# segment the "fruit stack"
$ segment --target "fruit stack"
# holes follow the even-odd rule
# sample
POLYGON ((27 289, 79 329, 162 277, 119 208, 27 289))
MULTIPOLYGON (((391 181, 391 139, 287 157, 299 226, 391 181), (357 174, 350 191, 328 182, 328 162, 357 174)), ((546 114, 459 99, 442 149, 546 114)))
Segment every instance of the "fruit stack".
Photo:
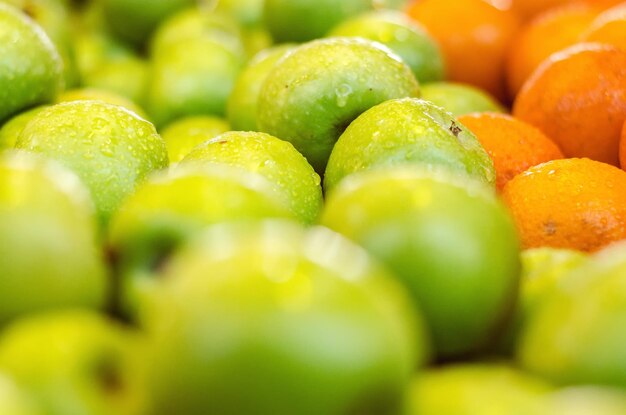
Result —
POLYGON ((626 77, 626 1, 603 0, 0 0, 0 415, 626 415, 626 180, 626 77))

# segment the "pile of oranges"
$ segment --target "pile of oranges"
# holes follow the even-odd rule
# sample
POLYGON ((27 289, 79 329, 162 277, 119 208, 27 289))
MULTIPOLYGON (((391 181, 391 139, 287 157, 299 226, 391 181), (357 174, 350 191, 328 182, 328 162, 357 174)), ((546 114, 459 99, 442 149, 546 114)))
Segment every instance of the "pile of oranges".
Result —
POLYGON ((474 132, 494 162, 497 174, 497 189, 514 216, 525 248, 542 247, 569 248, 591 253, 615 241, 626 238, 626 37, 626 2, 615 0, 415 0, 408 5, 407 13, 426 28, 439 42, 446 60, 449 79, 482 88, 509 108, 511 114, 479 113, 461 116, 459 120, 474 132))

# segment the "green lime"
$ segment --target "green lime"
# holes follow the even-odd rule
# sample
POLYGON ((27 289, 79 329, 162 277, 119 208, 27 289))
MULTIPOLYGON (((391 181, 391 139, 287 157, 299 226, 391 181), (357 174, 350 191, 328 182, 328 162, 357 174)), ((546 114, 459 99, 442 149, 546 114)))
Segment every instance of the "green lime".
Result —
POLYGON ((405 290, 360 248, 336 233, 320 227, 306 230, 291 222, 267 221, 258 223, 213 225, 175 254, 160 276, 164 284, 153 298, 152 314, 146 315, 146 327, 154 340, 149 389, 155 408, 154 415, 186 414, 325 415, 366 414, 393 415, 400 413, 405 388, 414 370, 423 365, 429 347, 419 315, 412 306, 405 290))
POLYGON ((109 243, 117 259, 117 267, 121 280, 121 309, 135 319, 142 310, 145 298, 159 282, 155 275, 159 268, 177 246, 208 225, 222 222, 271 218, 292 218, 293 214, 288 209, 282 197, 268 181, 261 175, 226 165, 206 165, 195 163, 179 165, 174 169, 156 174, 138 188, 136 192, 128 198, 112 221, 109 230, 109 243))
POLYGON ((520 335, 517 356, 524 367, 556 382, 564 384, 578 384, 582 383, 611 385, 626 387, 626 350, 623 346, 626 341, 626 245, 622 243, 605 249, 561 280, 550 297, 531 318, 520 335))
POLYGON ((429 101, 451 113, 454 117, 476 112, 496 112, 501 113, 506 111, 502 105, 493 97, 486 92, 476 87, 470 85, 450 82, 433 82, 422 86, 422 98, 429 101))
POLYGON ((295 217, 305 224, 311 224, 317 219, 323 203, 320 177, 306 160, 291 144, 264 133, 252 132, 229 132, 218 136, 196 147, 183 161, 188 162, 196 161, 227 164, 244 168, 249 171, 261 174, 270 182, 283 197, 295 217))
POLYGON ((63 66, 62 61, 57 50, 41 27, 19 10, 0 1, 0 68, 0 124, 14 114, 34 106, 50 102, 63 87, 63 66))
POLYGON ((330 190, 345 177, 355 172, 377 168, 404 165, 413 166, 419 169, 434 169, 445 168, 457 175, 469 177, 494 186, 496 177, 493 162, 471 131, 458 122, 442 109, 424 100, 407 98, 387 101, 366 111, 353 122, 339 138, 330 155, 324 179, 325 190, 330 190))
POLYGON ((354 175, 346 179, 328 195, 320 223, 347 236, 361 245, 391 269, 410 291, 416 304, 422 309, 433 336, 437 355, 442 358, 456 357, 481 350, 493 341, 511 314, 519 283, 519 249, 516 229, 505 207, 496 197, 492 189, 478 182, 454 179, 447 174, 423 173, 411 168, 397 168, 390 170, 378 170, 354 175))
POLYGON ((472 364, 459 364, 432 369, 416 377, 409 390, 407 415, 550 415, 544 409, 544 399, 552 391, 552 387, 543 381, 502 363, 476 363, 472 364))
POLYGON ((99 101, 73 101, 54 105, 43 110, 27 123, 20 135, 16 144, 16 148, 38 153, 58 161, 71 169, 80 177, 90 190, 102 223, 105 224, 126 197, 133 193, 135 188, 150 172, 166 167, 168 163, 165 144, 153 125, 126 108, 99 101))
POLYGON ((439 81, 443 80, 445 75, 445 66, 442 53, 437 43, 426 30, 419 23, 409 18, 404 12, 388 10, 378 10, 359 15, 343 21, 330 32, 329 36, 352 36, 361 37, 377 41, 387 46, 407 63, 420 83, 439 81))
POLYGON ((161 131, 161 135, 165 142, 168 150, 169 158, 171 163, 179 163, 194 147, 219 135, 230 130, 229 124, 222 118, 211 116, 191 116, 174 121, 161 131))

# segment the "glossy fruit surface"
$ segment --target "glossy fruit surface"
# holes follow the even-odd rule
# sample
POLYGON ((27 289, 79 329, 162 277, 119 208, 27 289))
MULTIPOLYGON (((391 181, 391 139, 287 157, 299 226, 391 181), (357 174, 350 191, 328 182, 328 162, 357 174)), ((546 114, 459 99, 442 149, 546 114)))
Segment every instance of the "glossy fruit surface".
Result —
POLYGON ((292 143, 308 160, 318 172, 323 171, 334 144, 341 133, 360 114, 373 106, 390 99, 419 95, 419 85, 409 67, 382 45, 362 39, 348 38, 327 38, 302 45, 285 57, 272 71, 263 84, 259 98, 257 120, 260 130, 292 143))
POLYGON ((503 199, 515 219, 524 247, 529 248, 546 246, 550 247, 575 249, 585 251, 595 251, 606 245, 626 237, 626 212, 624 198, 626 194, 626 172, 610 165, 587 159, 563 159, 550 161, 531 168, 507 183, 502 192, 503 199))
POLYGON ((626 51, 605 44, 583 43, 564 50, 553 55, 540 66, 527 81, 514 103, 513 115, 537 127, 555 142, 567 157, 585 157, 611 164, 618 165, 618 149, 621 130, 626 114, 626 51))
POLYGON ((467 84, 448 82, 433 82, 422 87, 422 98, 431 102, 443 108, 456 117, 462 115, 478 112, 496 112, 500 113, 505 112, 504 108, 494 97, 482 90, 467 84))
POLYGON ((508 115, 496 113, 485 112, 464 115, 458 117, 458 121, 474 133, 481 144, 493 161, 496 172, 496 186, 499 191, 503 190, 504 185, 518 174, 534 166, 551 160, 565 158, 556 144, 535 127, 508 115))
POLYGON ((275 186, 278 193, 282 193, 295 217, 305 224, 311 224, 317 219, 323 203, 320 177, 313 169, 302 155, 289 143, 264 133, 252 132, 229 132, 220 135, 196 147, 185 157, 184 162, 218 163, 241 167, 251 172, 259 173, 275 186))
POLYGON ((149 173, 167 166, 167 151, 163 141, 152 124, 124 108, 99 101, 75 101, 54 105, 44 110, 35 116, 23 129, 16 144, 17 148, 37 153, 56 160, 73 170, 89 188, 101 220, 105 222, 119 206, 123 199, 133 192, 137 184, 149 173))
POLYGON ((211 116, 193 116, 182 118, 170 124, 160 132, 165 142, 168 150, 169 159, 171 163, 178 163, 196 146, 217 136, 230 130, 230 125, 222 118, 211 116))
POLYGON ((326 190, 330 190, 346 176, 359 171, 385 167, 405 165, 423 169, 446 168, 458 175, 464 175, 491 185, 495 183, 495 171, 491 160, 471 131, 458 122, 444 110, 429 102, 419 99, 402 99, 387 101, 368 110, 356 119, 339 138, 331 153, 325 174, 324 183, 326 190))

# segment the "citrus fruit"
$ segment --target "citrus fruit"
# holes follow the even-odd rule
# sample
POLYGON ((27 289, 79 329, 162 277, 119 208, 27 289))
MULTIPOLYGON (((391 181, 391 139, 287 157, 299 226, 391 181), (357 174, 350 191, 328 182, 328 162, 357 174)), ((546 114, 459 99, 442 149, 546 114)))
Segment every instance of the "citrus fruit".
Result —
POLYGON ((626 3, 607 10, 596 17, 585 31, 581 35, 581 40, 587 42, 593 42, 608 43, 626 50, 626 3))
POLYGON ((471 84, 484 90, 501 100, 506 99, 504 63, 509 44, 519 25, 517 17, 513 12, 500 9, 482 0, 422 0, 412 2, 406 12, 414 19, 425 26, 428 31, 439 43, 442 49, 447 69, 447 78, 452 81, 471 84))
POLYGON ((199 237, 177 252, 162 273, 163 289, 154 295, 154 313, 145 319, 147 328, 153 339, 149 391, 154 404, 153 414, 205 415, 209 414, 306 415, 340 415, 351 413, 394 415, 400 412, 405 388, 414 370, 424 365, 429 344, 419 314, 412 306, 405 290, 360 248, 336 233, 320 227, 306 230, 290 222, 266 221, 257 223, 215 225, 202 232, 199 237))
POLYGON ((585 43, 571 47, 552 55, 539 67, 527 81, 515 101, 513 109, 514 116, 537 127, 555 142, 566 157, 585 157, 611 164, 618 165, 619 156, 618 151, 621 129, 626 115, 626 51, 604 44, 585 43))
POLYGON ((472 133, 441 108, 427 101, 408 98, 396 100, 390 100, 374 107, 365 112, 354 121, 339 138, 331 153, 324 178, 324 187, 329 191, 341 180, 348 175, 359 171, 392 166, 406 165, 424 169, 448 168, 453 173, 473 178, 491 185, 495 182, 495 173, 493 163, 472 133))
POLYGON ((626 172, 610 165, 587 159, 561 159, 547 162, 531 168, 507 183, 501 195, 513 215, 520 233, 523 246, 527 248, 542 247, 568 248, 584 251, 594 251, 612 242, 626 238, 626 172))
POLYGON ((321 223, 347 236, 358 243, 389 267, 409 289, 415 302, 422 309, 432 334, 438 358, 459 357, 480 350, 492 341, 508 318, 517 294, 519 272, 518 241, 514 225, 506 210, 489 187, 481 183, 468 181, 465 177, 453 179, 446 173, 422 173, 407 167, 364 172, 347 177, 328 196, 321 219, 321 223))
POLYGON ((521 337, 517 355, 524 367, 555 382, 563 384, 602 384, 626 387, 626 352, 623 345, 626 340, 626 254, 626 245, 622 243, 597 253, 594 259, 571 274, 558 285, 557 290, 528 323, 521 337))
POLYGON ((195 147, 184 159, 183 163, 211 163, 226 164, 239 167, 264 176, 283 197, 295 217, 305 224, 311 224, 316 220, 323 203, 320 177, 302 155, 289 143, 267 134, 258 132, 243 132, 237 131, 222 134, 195 147))
POLYGON ((466 415, 489 414, 527 415, 548 415, 541 411, 544 397, 551 392, 551 386, 547 383, 510 366, 500 363, 467 363, 440 367, 431 369, 417 376, 408 390, 408 406, 407 415, 466 415))
POLYGON ((524 83, 538 66, 553 53, 579 42, 581 35, 591 23, 597 14, 597 10, 587 6, 577 4, 575 5, 568 5, 549 10, 539 15, 523 26, 511 41, 506 60, 506 75, 509 94, 510 99, 515 98, 524 83))
POLYGON ((506 183, 518 174, 533 166, 555 159, 559 159, 564 157, 559 148, 547 137, 542 132, 530 125, 513 117, 504 114, 484 112, 465 115, 458 117, 458 121, 464 125, 475 134, 478 140, 494 162, 496 173, 496 187, 500 192, 506 183))
POLYGON ((422 99, 429 101, 443 108, 454 116, 457 117, 465 114, 477 112, 505 112, 503 106, 493 97, 486 92, 480 89, 467 84, 448 82, 432 82, 422 86, 422 99))
POLYGON ((171 123, 161 131, 161 135, 165 142, 167 147, 170 163, 179 163, 194 147, 219 135, 230 130, 230 126, 224 119, 213 116, 190 116, 178 120, 171 123))

